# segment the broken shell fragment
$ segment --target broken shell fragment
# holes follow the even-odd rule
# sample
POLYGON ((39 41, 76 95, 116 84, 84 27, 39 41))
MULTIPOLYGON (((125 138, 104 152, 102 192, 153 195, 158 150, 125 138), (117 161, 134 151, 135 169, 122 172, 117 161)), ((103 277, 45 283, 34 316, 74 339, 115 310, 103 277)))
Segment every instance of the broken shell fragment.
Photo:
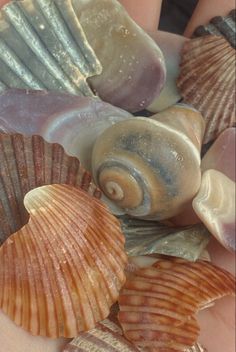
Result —
POLYGON ((131 18, 118 0, 90 0, 82 1, 72 0, 73 6, 88 40, 95 52, 103 67, 103 72, 98 76, 88 79, 91 86, 103 100, 129 111, 134 112, 145 109, 159 94, 164 85, 166 72, 163 54, 157 45, 131 18))
POLYGON ((119 326, 109 319, 107 319, 97 324, 96 328, 95 328, 86 333, 82 333, 67 345, 63 351, 64 352, 106 352, 110 351, 115 352, 140 352, 137 348, 122 336, 122 330, 119 326))
POLYGON ((198 37, 200 36, 212 34, 213 35, 223 35, 228 42, 232 45, 233 48, 236 48, 236 13, 235 15, 236 10, 234 9, 226 16, 217 16, 211 19, 210 23, 206 25, 202 25, 196 28, 196 29, 193 34, 194 37, 198 37))
POLYGON ((204 143, 214 140, 218 135, 228 127, 232 127, 235 123, 235 49, 222 37, 210 35, 193 39, 185 43, 183 50, 181 65, 180 64, 181 71, 177 83, 179 89, 185 102, 191 104, 201 112, 206 121, 206 129, 204 139, 204 143))
POLYGON ((97 322, 105 319, 109 314, 111 305, 116 302, 121 288, 125 280, 124 270, 127 260, 124 250, 124 239, 117 219, 109 213, 107 209, 101 202, 80 189, 65 185, 50 185, 34 189, 27 194, 24 200, 25 205, 30 214, 29 222, 17 232, 8 238, 0 248, 0 308, 17 324, 34 335, 53 337, 75 337, 80 332, 94 328, 97 322))
POLYGON ((236 251, 235 240, 235 182, 234 182, 226 176, 220 172, 215 170, 208 170, 203 173, 201 186, 197 195, 193 200, 193 207, 198 216, 208 229, 224 247, 230 251, 236 251))
POLYGON ((175 104, 181 100, 181 96, 176 84, 176 81, 179 75, 180 71, 179 65, 181 60, 181 54, 184 43, 189 40, 182 36, 171 33, 165 32, 159 31, 150 33, 150 35, 155 41, 162 51, 165 59, 166 67, 166 81, 163 89, 160 95, 153 100, 151 104, 146 109, 154 113, 161 111, 175 104))
POLYGON ((58 183, 63 183, 72 185, 83 189, 92 195, 99 198, 101 193, 92 182, 91 175, 83 169, 78 159, 67 155, 59 144, 50 144, 44 141, 42 137, 38 136, 25 137, 19 134, 10 134, 0 133, 0 229, 0 245, 11 234, 20 229, 28 220, 28 214, 23 204, 23 200, 26 193, 35 188, 44 185, 58 183))
POLYGON ((149 119, 138 117, 119 122, 106 130, 95 142, 92 155, 92 170, 95 181, 107 197, 128 214, 140 218, 160 220, 173 216, 182 210, 188 201, 192 199, 199 189, 201 176, 200 167, 200 157, 201 141, 204 131, 204 122, 200 113, 187 107, 177 105, 149 119))
POLYGON ((204 156, 201 163, 201 168, 203 172, 209 169, 213 169, 219 171, 228 177, 235 182, 236 180, 236 164, 235 166, 236 158, 235 154, 236 150, 236 128, 229 128, 222 132, 219 136, 204 156))
POLYGON ((210 235, 205 226, 201 224, 180 228, 171 227, 157 222, 147 221, 125 217, 120 217, 121 227, 126 239, 125 247, 126 251, 129 256, 141 256, 151 254, 160 254, 180 257, 192 261, 196 261, 199 257, 209 242, 210 235))
POLYGON ((37 134, 42 136, 49 142, 60 143, 69 155, 76 156, 87 170, 91 170, 91 157, 93 144, 98 136, 108 127, 117 122, 133 116, 127 112, 94 98, 88 97, 81 97, 58 92, 35 91, 29 90, 18 90, 14 89, 5 92, 0 95, 0 130, 8 132, 18 132, 27 135, 37 134))
POLYGON ((190 263, 181 259, 174 259, 172 260, 161 260, 155 263, 154 266, 138 270, 129 276, 121 292, 119 299, 120 311, 118 317, 126 338, 133 342, 138 348, 141 347, 148 351, 187 351, 194 346, 197 341, 199 334, 199 327, 195 317, 197 312, 211 302, 226 295, 235 295, 235 281, 232 275, 223 270, 205 262, 200 261, 195 263, 190 263))
POLYGON ((89 43, 88 42, 78 19, 69 0, 25 0, 23 1, 12 1, 4 6, 0 11, 0 74, 2 86, 21 88, 60 90, 79 95, 87 95, 94 96, 86 81, 87 78, 101 73, 102 67, 89 43))

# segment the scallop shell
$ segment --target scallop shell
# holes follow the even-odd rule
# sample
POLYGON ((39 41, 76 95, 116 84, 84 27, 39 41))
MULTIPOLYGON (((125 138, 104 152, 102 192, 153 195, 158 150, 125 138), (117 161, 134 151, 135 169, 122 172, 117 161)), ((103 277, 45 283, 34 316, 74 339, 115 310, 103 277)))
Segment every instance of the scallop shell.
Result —
POLYGON ((206 130, 203 143, 207 143, 217 137, 225 129, 235 124, 235 51, 224 37, 220 37, 210 35, 193 39, 185 44, 182 55, 181 70, 177 83, 179 89, 185 102, 191 104, 201 112, 206 121, 206 130))
POLYGON ((151 254, 160 254, 180 257, 192 261, 196 261, 199 257, 209 242, 210 234, 203 224, 199 224, 192 226, 177 228, 171 227, 157 222, 147 221, 125 217, 120 217, 122 230, 126 238, 125 248, 128 255, 131 256, 141 256, 151 254))
POLYGON ((94 329, 86 333, 82 333, 71 342, 67 345, 63 352, 109 352, 137 352, 141 350, 138 349, 122 336, 122 330, 119 326, 109 319, 106 319, 98 324, 94 329))
POLYGON ((53 337, 76 337, 79 332, 89 330, 95 327, 96 323, 106 318, 109 314, 111 305, 117 301, 120 290, 125 280, 124 270, 127 260, 124 250, 124 239, 117 219, 109 213, 106 207, 99 201, 81 189, 66 185, 49 185, 34 189, 25 196, 24 203, 30 215, 29 222, 17 232, 8 238, 0 248, 0 309, 11 318, 14 322, 34 335, 53 337))
POLYGON ((228 15, 224 17, 220 16, 217 16, 211 19, 210 23, 206 25, 202 25, 196 28, 193 34, 193 37, 197 37, 210 34, 215 35, 223 35, 228 42, 232 45, 233 48, 236 48, 236 13, 235 15, 236 10, 234 8, 228 15))
POLYGON ((138 117, 119 122, 110 127, 98 137, 94 145, 92 156, 92 170, 95 181, 107 197, 128 214, 136 217, 159 220, 172 217, 183 209, 189 200, 193 198, 199 188, 201 175, 200 170, 200 157, 201 141, 204 131, 204 122, 201 114, 185 106, 177 105, 149 118, 138 117))
POLYGON ((97 198, 100 198, 101 193, 92 182, 90 174, 82 168, 78 159, 67 155, 59 144, 50 144, 44 141, 43 137, 37 136, 26 137, 19 134, 10 134, 0 133, 0 228, 0 244, 11 234, 21 228, 28 221, 28 214, 23 205, 23 200, 26 193, 35 188, 44 185, 56 183, 63 183, 72 185, 76 187, 80 187, 97 198))
POLYGON ((56 90, 62 90, 74 94, 81 95, 88 95, 92 96, 93 94, 86 81, 87 78, 101 73, 102 67, 95 54, 88 42, 78 19, 74 11, 70 0, 25 0, 23 1, 12 1, 1 9, 0 14, 0 73, 1 89, 8 87, 56 90))
POLYGON ((236 251, 235 230, 236 230, 235 223, 236 206, 235 201, 236 197, 235 190, 235 183, 221 172, 214 170, 208 170, 203 173, 202 182, 198 193, 193 200, 193 207, 195 212, 208 229, 225 248, 233 253, 236 251))
POLYGON ((0 130, 11 132, 18 132, 27 135, 37 134, 41 135, 49 142, 55 142, 61 144, 69 155, 76 156, 87 170, 91 170, 91 157, 93 145, 97 137, 107 128, 119 121, 132 117, 129 113, 92 97, 81 97, 58 92, 54 92, 12 89, 5 92, 0 95, 0 130))
POLYGON ((183 260, 178 259, 176 260, 164 260, 156 262, 153 267, 144 268, 133 273, 127 280, 119 298, 120 312, 118 316, 126 338, 131 341, 138 347, 145 348, 145 351, 185 351, 191 348, 197 341, 199 330, 198 324, 195 317, 196 313, 210 302, 225 295, 235 295, 235 281, 232 275, 219 268, 205 262, 190 263, 183 260))

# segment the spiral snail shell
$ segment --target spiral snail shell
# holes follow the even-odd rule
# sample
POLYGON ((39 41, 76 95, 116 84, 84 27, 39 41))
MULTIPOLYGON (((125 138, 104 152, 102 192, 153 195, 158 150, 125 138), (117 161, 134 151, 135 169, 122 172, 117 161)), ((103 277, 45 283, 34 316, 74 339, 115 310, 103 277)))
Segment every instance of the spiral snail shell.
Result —
POLYGON ((131 118, 117 123, 107 129, 95 142, 92 155, 92 170, 95 181, 107 197, 128 214, 137 217, 160 220, 169 218, 182 211, 188 201, 195 195, 199 188, 201 179, 200 164, 200 155, 201 143, 204 132, 204 122, 201 114, 185 105, 176 105, 148 119, 143 117, 131 118))

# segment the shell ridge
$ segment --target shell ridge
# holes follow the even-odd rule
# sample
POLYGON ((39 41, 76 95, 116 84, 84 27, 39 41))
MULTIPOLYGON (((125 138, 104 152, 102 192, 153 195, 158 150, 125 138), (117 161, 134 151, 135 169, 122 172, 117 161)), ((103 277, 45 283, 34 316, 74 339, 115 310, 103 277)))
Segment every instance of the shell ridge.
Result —
POLYGON ((17 56, 13 50, 0 38, 0 55, 1 59, 10 69, 18 77, 22 80, 25 84, 33 89, 45 89, 45 86, 35 77, 33 75, 30 71, 25 65, 17 56))
MULTIPOLYGON (((98 302, 93 301, 93 296, 91 293, 93 290, 93 286, 91 282, 89 282, 90 284, 90 292, 87 292, 87 295, 88 301, 91 307, 95 307, 97 302, 97 307, 98 305, 99 307, 99 295, 98 298, 95 291, 95 296, 97 301, 98 302)), ((66 256, 66 251, 64 254, 66 261, 70 262, 70 267, 73 262, 73 260, 66 256)), ((77 245, 80 245, 80 242, 75 240, 77 239, 72 235, 70 237, 71 242, 73 240, 75 241, 77 245)), ((65 229, 65 231, 69 232, 69 228, 66 227, 63 223, 63 218, 61 221, 61 227, 62 225, 65 229)), ((55 214, 53 209, 50 209, 50 214, 51 212, 52 216, 51 218, 53 219, 53 215, 56 219, 57 218, 55 214)), ((59 239, 61 242, 63 247, 68 245, 67 244, 67 243, 62 241, 64 240, 63 239, 59 239)), ((93 263, 88 261, 87 260, 88 268, 93 266, 93 263)), ((75 221, 74 216, 70 219, 71 223, 73 221, 75 221)), ((71 245, 67 248, 71 250, 70 251, 71 253, 72 249, 71 245)), ((101 316, 97 317, 95 318, 97 319, 101 319, 101 316)), ((84 249, 82 246, 81 249, 82 253, 84 250, 84 249)), ((80 280, 82 284, 83 286, 83 280, 80 280)), ((84 285, 85 291, 87 291, 86 286, 85 287, 84 285)), ((76 273, 76 266, 74 266, 75 270, 76 273)), ((75 222, 73 225, 74 226, 75 225, 76 226, 75 222)), ((84 257, 83 259, 88 259, 84 257)), ((84 271, 86 274, 86 269, 84 271)), ((67 209, 70 210, 70 209, 71 208, 67 209)), ((93 260, 94 262, 94 257, 93 260)))
MULTIPOLYGON (((65 308, 65 304, 68 310, 67 312, 69 317, 73 317, 73 314, 70 312, 73 311, 73 303, 69 294, 67 284, 62 275, 61 277, 62 268, 60 264, 60 259, 57 255, 58 249, 53 247, 53 240, 52 236, 55 238, 56 233, 52 226, 48 226, 47 222, 45 222, 44 236, 46 236, 48 245, 44 247, 46 249, 41 253, 47 253, 47 265, 45 269, 47 268, 49 263, 54 273, 52 281, 51 279, 52 289, 53 295, 52 296, 57 302, 56 307, 58 320, 60 329, 58 334, 63 334, 68 333, 67 328, 67 324, 62 322, 67 322, 66 312, 65 308)), ((45 214, 41 214, 39 218, 32 218, 32 222, 38 227, 42 226, 41 225, 40 218, 46 220, 45 214)), ((71 323, 74 329, 74 322, 71 318, 71 323)), ((47 272, 46 280, 50 280, 47 272)), ((60 252, 63 257, 64 253, 60 250, 60 252)), ((59 237, 58 240, 58 245, 60 244, 59 237)), ((56 336, 55 331, 52 335, 56 336)), ((39 332, 42 334, 45 332, 41 331, 39 332)), ((51 305, 49 309, 51 312, 51 305)), ((51 212, 48 210, 49 214, 51 212)))
POLYGON ((83 69, 83 65, 81 65, 80 55, 82 55, 87 62, 85 66, 89 66, 89 69, 84 70, 84 74, 88 75, 88 71, 90 70, 92 75, 96 75, 102 72, 102 68, 101 64, 96 55, 93 49, 88 42, 85 34, 77 16, 76 15, 72 5, 71 0, 69 1, 59 0, 55 0, 58 9, 64 19, 65 23, 67 23, 68 30, 73 39, 78 46, 80 51, 78 56, 76 53, 76 48, 71 55, 75 63, 81 67, 81 71, 83 69), (76 37, 73 33, 74 29, 76 29, 76 37))
POLYGON ((57 296, 57 288, 55 284, 55 279, 54 275, 48 275, 49 268, 52 268, 53 264, 51 257, 47 255, 45 259, 41 253, 47 253, 47 248, 40 231, 37 230, 42 226, 36 222, 31 220, 31 225, 35 231, 31 231, 31 235, 33 238, 32 244, 34 245, 34 255, 36 256, 40 269, 41 273, 45 273, 41 277, 41 284, 44 289, 47 289, 47 300, 50 296, 50 306, 47 301, 45 295, 39 292, 38 293, 38 309, 39 313, 38 328, 39 329, 38 333, 41 334, 43 325, 43 314, 47 317, 46 324, 47 322, 47 327, 46 331, 51 332, 52 336, 59 334, 59 330, 55 324, 50 325, 51 320, 50 319, 52 312, 56 320, 59 321, 61 315, 60 308, 60 304, 59 300, 57 296), (43 300, 45 302, 44 309, 45 312, 43 313, 40 307, 43 300), (39 253, 36 249, 38 245, 41 248, 39 253), (38 233, 37 237, 36 237, 35 233, 38 233))
POLYGON ((3 11, 7 15, 8 19, 20 35, 21 37, 30 48, 40 61, 68 92, 75 94, 77 91, 75 86, 70 80, 60 67, 58 63, 48 50, 45 45, 41 42, 40 38, 33 27, 31 23, 29 23, 27 18, 22 10, 22 6, 12 2, 10 4, 4 7, 3 11))
MULTIPOLYGON (((47 52, 51 52, 52 57, 56 59, 57 63, 61 66, 63 71, 71 82, 78 88, 80 88, 84 95, 93 96, 93 94, 90 89, 86 82, 85 77, 85 71, 89 72, 88 68, 82 66, 80 61, 76 56, 76 49, 75 44, 73 38, 70 33, 62 15, 57 6, 55 1, 41 0, 37 0, 37 3, 39 6, 44 18, 46 19, 47 25, 51 30, 52 27, 52 34, 54 37, 56 32, 56 40, 62 48, 62 50, 60 50, 56 53, 52 50, 47 52), (67 54, 67 56, 60 52, 64 50, 67 54), (68 65, 63 65, 63 60, 65 60, 68 65)), ((83 53, 79 54, 83 57, 83 53)), ((88 63, 84 62, 84 66, 88 63)))

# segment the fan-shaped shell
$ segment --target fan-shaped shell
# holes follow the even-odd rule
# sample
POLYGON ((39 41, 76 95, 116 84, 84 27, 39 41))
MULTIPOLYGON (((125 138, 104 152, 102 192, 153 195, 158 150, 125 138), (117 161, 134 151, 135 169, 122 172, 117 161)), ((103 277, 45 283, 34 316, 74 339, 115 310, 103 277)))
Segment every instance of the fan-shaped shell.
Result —
POLYGON ((94 328, 96 323, 106 318, 109 314, 111 305, 116 302, 121 288, 125 281, 124 270, 126 262, 126 256, 124 250, 124 238, 121 232, 118 220, 112 216, 101 202, 80 189, 65 185, 50 185, 34 189, 26 195, 24 202, 26 207, 30 214, 29 222, 17 232, 8 238, 0 248, 0 307, 14 322, 35 335, 54 337, 75 337, 80 332, 94 328))
POLYGON ((67 0, 26 0, 22 1, 11 1, 2 8, 0 12, 0 56, 1 60, 0 67, 0 75, 2 85, 8 87, 40 89, 59 90, 63 90, 73 94, 84 95, 93 95, 86 81, 87 77, 101 73, 102 67, 93 50, 86 39, 85 35, 72 6, 71 1, 67 0))
POLYGON ((235 124, 235 49, 228 43, 224 37, 220 37, 210 35, 193 39, 186 43, 183 49, 181 65, 181 71, 177 83, 179 89, 185 102, 191 104, 201 112, 206 121, 206 129, 204 139, 204 144, 214 139, 225 129, 235 124))
POLYGON ((95 181, 108 198, 132 216, 158 220, 167 218, 177 214, 196 193, 200 185, 200 155, 201 141, 204 129, 204 121, 199 113, 185 106, 174 106, 161 113, 156 115, 149 119, 141 117, 137 117, 116 123, 99 136, 94 145, 92 156, 92 170, 95 181))
POLYGON ((10 134, 0 133, 0 228, 0 244, 11 234, 16 231, 26 223, 28 219, 28 215, 23 205, 23 200, 26 193, 35 188, 44 185, 56 183, 63 183, 72 185, 76 187, 80 187, 99 199, 101 193, 92 182, 90 174, 82 168, 78 159, 68 156, 59 144, 52 144, 45 142, 43 138, 39 136, 26 137, 20 134, 10 134))
POLYGON ((120 312, 118 316, 126 338, 133 342, 136 346, 145 348, 145 351, 185 351, 189 349, 196 343, 199 333, 199 328, 195 316, 198 310, 204 307, 212 301, 225 295, 235 295, 235 281, 232 275, 219 268, 205 262, 189 263, 183 260, 177 259, 175 260, 161 260, 157 262, 151 267, 141 269, 133 273, 127 280, 119 298, 120 312))

